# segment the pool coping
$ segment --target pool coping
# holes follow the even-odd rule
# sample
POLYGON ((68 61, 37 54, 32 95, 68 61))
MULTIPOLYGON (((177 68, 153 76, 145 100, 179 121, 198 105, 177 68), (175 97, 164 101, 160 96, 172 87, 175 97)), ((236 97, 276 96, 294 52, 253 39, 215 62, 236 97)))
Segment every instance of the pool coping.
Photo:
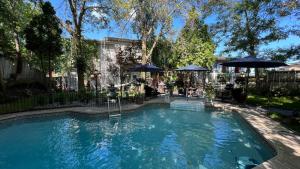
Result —
POLYGON ((226 110, 230 110, 230 111, 239 113, 265 140, 275 149, 277 154, 272 158, 255 167, 255 169, 293 169, 300 168, 300 137, 293 132, 284 127, 278 122, 271 119, 266 116, 267 110, 259 107, 245 106, 235 105, 228 103, 226 103, 215 101, 213 107, 219 109, 226 110))
MULTIPOLYGON (((103 107, 99 107, 81 106, 75 106, 73 107, 66 107, 49 109, 39 110, 34 110, 21 112, 5 114, 0 114, 0 121, 8 120, 13 119, 23 118, 35 116, 40 116, 47 115, 64 113, 69 112, 81 114, 94 115, 98 115, 106 117, 108 117, 110 112, 111 113, 119 112, 119 108, 116 107, 109 110, 108 112, 107 108, 103 107)), ((131 112, 129 111, 131 111, 144 106, 148 104, 166 104, 162 98, 155 98, 150 100, 146 101, 145 100, 143 104, 135 104, 135 103, 122 106, 121 109, 122 113, 126 114, 131 112)))
MULTIPOLYGON (((216 109, 228 110, 239 113, 252 127, 256 131, 276 150, 277 155, 270 159, 255 167, 255 169, 291 169, 300 168, 300 136, 296 135, 291 131, 282 126, 279 122, 274 121, 265 115, 266 110, 258 107, 246 106, 234 105, 229 103, 225 103, 217 101, 214 101, 213 108, 216 109)), ((102 107, 69 107, 67 108, 62 108, 42 110, 38 110, 7 114, 0 115, 0 121, 5 121, 5 120, 22 118, 26 117, 46 115, 55 114, 59 114, 62 112, 69 112, 92 115, 102 115, 108 118, 108 110, 102 107)), ((163 97, 157 98, 146 101, 142 104, 132 104, 126 105, 122 107, 122 112, 126 113, 130 113, 130 111, 141 107, 149 104, 160 103, 158 104, 169 103, 163 97)), ((119 111, 118 107, 110 110, 110 112, 115 112, 119 111)), ((171 98, 171 100, 177 99, 179 98, 171 98)))

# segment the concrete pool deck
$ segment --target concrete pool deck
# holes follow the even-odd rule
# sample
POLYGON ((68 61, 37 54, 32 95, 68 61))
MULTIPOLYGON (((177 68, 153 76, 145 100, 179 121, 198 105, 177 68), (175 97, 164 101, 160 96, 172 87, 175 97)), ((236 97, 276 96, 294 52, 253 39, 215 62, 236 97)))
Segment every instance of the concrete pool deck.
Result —
MULTIPOLYGON (((242 106, 219 102, 215 100, 213 107, 217 109, 228 110, 235 112, 237 112, 250 123, 257 132, 259 133, 273 146, 277 153, 277 155, 269 160, 268 160, 254 168, 259 169, 295 169, 300 168, 300 136, 298 136, 291 131, 282 126, 281 124, 269 118, 265 115, 265 110, 257 107, 242 106)), ((94 115, 102 115, 108 117, 108 110, 104 107, 70 107, 68 108, 59 108, 55 109, 39 110, 16 113, 0 115, 0 120, 15 119, 26 117, 36 116, 40 116, 52 114, 58 114, 62 112, 71 112, 83 114, 94 115)), ((148 104, 155 103, 166 103, 166 100, 163 98, 158 98, 147 101, 142 105, 132 104, 122 106, 122 111, 127 111, 133 110, 148 104)), ((119 108, 115 108, 110 111, 115 112, 119 111, 119 108)), ((172 98, 171 100, 178 99, 176 98, 172 98)))

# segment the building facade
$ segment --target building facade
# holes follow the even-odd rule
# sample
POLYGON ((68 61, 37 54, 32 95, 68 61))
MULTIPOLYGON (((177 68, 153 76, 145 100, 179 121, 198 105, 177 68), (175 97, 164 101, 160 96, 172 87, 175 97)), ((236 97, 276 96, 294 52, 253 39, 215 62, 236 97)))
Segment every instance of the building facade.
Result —
POLYGON ((111 84, 113 84, 117 86, 121 84, 121 79, 120 77, 123 72, 120 72, 124 70, 121 69, 122 65, 119 64, 118 60, 118 56, 122 53, 124 58, 125 57, 129 57, 128 50, 134 54, 138 62, 140 62, 141 61, 137 58, 140 58, 142 54, 141 51, 139 43, 141 41, 137 40, 126 39, 120 38, 107 37, 103 40, 99 41, 99 59, 95 59, 94 61, 95 69, 99 71, 100 75, 98 77, 98 81, 101 86, 102 87, 106 87, 110 85, 111 84))

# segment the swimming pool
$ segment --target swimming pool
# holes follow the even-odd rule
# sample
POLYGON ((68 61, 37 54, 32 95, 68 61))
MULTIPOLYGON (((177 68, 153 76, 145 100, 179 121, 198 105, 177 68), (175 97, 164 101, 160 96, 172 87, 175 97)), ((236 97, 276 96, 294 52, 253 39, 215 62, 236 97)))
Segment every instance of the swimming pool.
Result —
POLYGON ((205 110, 196 112, 192 111, 172 110, 166 105, 147 105, 124 116, 119 119, 109 119, 98 116, 91 116, 68 113, 58 115, 20 119, 1 122, 0 127, 0 169, 95 169, 120 168, 124 169, 147 168, 176 168, 181 169, 188 168, 227 169, 241 167, 248 163, 255 163, 259 164, 275 156, 274 150, 247 124, 245 120, 235 113, 210 110, 205 110))

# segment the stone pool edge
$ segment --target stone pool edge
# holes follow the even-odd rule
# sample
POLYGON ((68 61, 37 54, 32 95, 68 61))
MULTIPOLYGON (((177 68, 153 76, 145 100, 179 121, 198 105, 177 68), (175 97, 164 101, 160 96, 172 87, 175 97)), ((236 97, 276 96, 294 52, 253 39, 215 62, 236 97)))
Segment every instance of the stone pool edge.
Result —
POLYGON ((266 110, 256 107, 234 105, 229 103, 225 103, 216 101, 213 106, 215 108, 224 110, 228 110, 239 113, 270 145, 276 150, 277 155, 254 168, 255 169, 293 169, 300 168, 300 136, 295 135, 292 131, 288 130, 279 123, 269 118, 265 114, 266 110))
MULTIPOLYGON (((7 114, 0 114, 0 121, 22 118, 39 116, 57 114, 70 112, 74 113, 92 115, 100 115, 106 117, 108 117, 109 112, 108 111, 105 107, 97 107, 81 106, 78 106, 74 107, 56 108, 52 109, 36 110, 20 112, 7 114)), ((130 113, 130 111, 134 110, 149 104, 166 104, 162 98, 157 98, 147 101, 145 101, 144 104, 131 104, 122 106, 121 110, 122 110, 124 114, 130 113)), ((110 110, 110 112, 117 112, 119 111, 118 107, 110 110)))
MULTIPOLYGON (((300 168, 300 137, 294 134, 289 130, 284 127, 279 123, 270 119, 265 116, 265 110, 254 107, 243 107, 236 105, 215 101, 213 105, 213 108, 225 110, 228 110, 239 113, 251 126, 255 130, 276 150, 277 155, 274 157, 264 162, 254 169, 291 169, 300 168)), ((55 114, 59 114, 62 112, 71 112, 90 115, 102 115, 108 117, 108 111, 102 107, 69 107, 67 108, 62 108, 42 110, 38 110, 22 112, 0 115, 0 121, 22 118, 27 117, 48 115, 55 114)), ((161 104, 168 103, 162 98, 157 98, 144 102, 144 104, 133 104, 127 105, 122 107, 122 111, 127 114, 131 111, 149 104, 157 103, 161 104)), ((115 112, 120 111, 116 108, 111 110, 111 112, 115 112)))

